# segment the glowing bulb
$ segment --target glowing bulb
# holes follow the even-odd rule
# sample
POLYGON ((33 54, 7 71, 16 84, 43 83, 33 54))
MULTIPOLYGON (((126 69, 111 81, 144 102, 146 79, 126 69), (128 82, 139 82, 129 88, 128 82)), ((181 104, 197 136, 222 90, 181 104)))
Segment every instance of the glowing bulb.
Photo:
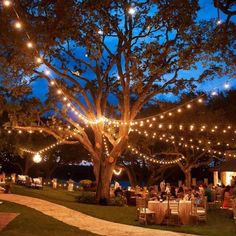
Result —
POLYGON ((98 30, 98 34, 102 35, 103 33, 103 31, 102 30, 98 30))
POLYGON ((62 94, 62 92, 59 88, 59 90, 57 90, 57 94, 62 94))
POLYGON ((46 70, 45 73, 46 75, 50 75, 50 71, 48 70, 46 70))
POLYGON ((188 103, 187 108, 191 108, 191 105, 189 104, 188 103))
POLYGON ((216 23, 218 24, 216 25, 220 25, 222 22, 219 18, 216 23))
POLYGON ((42 160, 42 158, 39 153, 36 153, 33 158, 33 161, 36 163, 40 163, 42 160))
POLYGON ((11 130, 8 130, 9 135, 11 132, 11 130))
POLYGON ((180 109, 176 110, 180 113, 182 110, 180 109))
POLYGON ((212 96, 216 96, 217 94, 216 90, 215 92, 214 90, 211 94, 212 96))
POLYGON ((199 103, 202 103, 203 101, 202 97, 201 99, 200 97, 198 100, 199 103))
POLYGON ((32 42, 28 42, 27 45, 28 48, 32 48, 33 47, 33 43, 32 42))
POLYGON ((170 116, 172 116, 172 113, 170 112, 167 114, 170 116))
POLYGON ((159 117, 162 119, 165 117, 162 115, 159 117))
POLYGON ((39 56, 38 58, 37 56, 36 61, 38 64, 42 63, 42 60, 39 56))
POLYGON ((53 81, 50 82, 51 85, 55 85, 55 82, 53 81))
POLYGON ((15 28, 20 29, 22 28, 22 25, 18 20, 15 24, 15 28))
POLYGON ((4 6, 9 7, 11 5, 11 1, 7 0, 4 0, 3 2, 4 6))
POLYGON ((225 89, 229 89, 230 87, 231 86, 227 83, 225 83, 224 86, 225 89))
POLYGON ((130 15, 134 15, 136 11, 135 12, 135 8, 131 8, 133 7, 129 8, 128 12, 130 15))
POLYGON ((20 130, 17 132, 20 134, 23 132, 20 130))

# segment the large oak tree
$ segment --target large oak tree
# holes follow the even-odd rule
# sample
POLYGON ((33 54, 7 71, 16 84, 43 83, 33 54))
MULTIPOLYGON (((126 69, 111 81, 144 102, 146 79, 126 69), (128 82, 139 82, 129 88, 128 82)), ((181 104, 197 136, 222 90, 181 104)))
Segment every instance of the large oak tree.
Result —
MULTIPOLYGON (((16 17, 12 8, 1 9, 0 24, 1 29, 0 36, 0 60, 2 77, 1 84, 7 88, 13 96, 17 96, 30 90, 32 83, 43 78, 47 81, 48 93, 47 99, 42 106, 35 106, 24 120, 16 111, 11 117, 12 125, 16 128, 28 130, 43 130, 58 139, 63 139, 67 136, 74 135, 71 140, 80 142, 90 154, 92 159, 97 183, 97 199, 109 199, 109 185, 117 160, 124 150, 128 141, 130 125, 145 104, 151 99, 160 94, 172 93, 177 94, 185 89, 193 89, 194 85, 223 71, 220 66, 224 65, 220 57, 217 57, 219 48, 213 46, 213 39, 209 36, 218 29, 214 21, 200 22, 196 19, 199 8, 198 0, 161 0, 155 1, 125 0, 90 1, 56 0, 48 1, 26 0, 16 0, 13 4, 22 22, 22 30, 15 30, 13 26, 16 17), (104 117, 119 119, 115 137, 111 135, 107 127, 109 123, 104 117), (65 124, 69 123, 73 129, 58 129, 58 122, 65 124), (104 151, 103 136, 108 140, 109 155, 104 151), (33 48, 27 48, 27 36, 25 32, 30 36, 33 43, 33 48), (46 122, 41 118, 51 115, 51 122, 46 122), (191 76, 185 71, 198 71, 195 76, 191 76), (43 61, 41 65, 37 64, 36 58, 40 56, 43 61), (50 69, 51 76, 42 72, 46 69, 50 69), (71 106, 78 113, 79 117, 71 112, 71 106), (57 86, 50 86, 52 77, 57 86), (62 97, 66 97, 67 102, 63 102, 62 97), (68 108, 68 99, 70 103, 68 108)), ((231 38, 226 37, 224 50, 231 50, 227 46, 231 38)))

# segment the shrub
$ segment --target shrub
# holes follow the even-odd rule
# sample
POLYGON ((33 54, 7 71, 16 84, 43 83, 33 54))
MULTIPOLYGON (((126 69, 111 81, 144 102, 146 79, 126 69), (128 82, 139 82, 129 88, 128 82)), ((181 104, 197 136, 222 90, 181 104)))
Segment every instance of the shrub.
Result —
POLYGON ((77 198, 80 203, 84 203, 95 204, 96 202, 96 196, 94 192, 81 192, 81 195, 77 198))
POLYGON ((80 184, 83 188, 83 189, 87 191, 88 190, 91 188, 93 182, 91 180, 85 179, 86 180, 82 180, 81 179, 80 184))
POLYGON ((117 196, 113 198, 110 199, 110 205, 119 206, 125 206, 127 203, 126 197, 125 197, 121 195, 120 195, 118 196, 117 196))

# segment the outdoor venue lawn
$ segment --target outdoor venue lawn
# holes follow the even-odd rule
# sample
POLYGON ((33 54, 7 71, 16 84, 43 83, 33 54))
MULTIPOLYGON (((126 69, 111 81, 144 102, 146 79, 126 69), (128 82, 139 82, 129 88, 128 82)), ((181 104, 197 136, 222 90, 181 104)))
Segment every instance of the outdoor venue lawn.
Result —
MULTIPOLYGON (((39 198, 63 205, 67 207, 84 213, 92 216, 110 221, 115 222, 132 225, 141 226, 135 219, 136 211, 135 207, 128 207, 106 206, 83 204, 77 202, 76 198, 81 192, 69 192, 65 190, 56 190, 45 186, 42 190, 29 189, 22 186, 14 185, 12 189, 12 193, 34 197, 39 198)), ((235 235, 235 224, 232 215, 234 214, 230 211, 220 209, 208 210, 208 219, 207 223, 203 223, 193 226, 170 226, 150 225, 146 227, 182 232, 201 235, 214 236, 224 235, 225 236, 231 235, 235 235)))
POLYGON ((0 206, 0 212, 6 212, 21 213, 17 217, 6 226, 0 233, 1 236, 79 236, 77 235, 84 236, 89 236, 96 235, 89 232, 84 231, 80 230, 76 227, 70 226, 51 217, 45 215, 37 211, 27 207, 10 202, 4 201, 0 206))

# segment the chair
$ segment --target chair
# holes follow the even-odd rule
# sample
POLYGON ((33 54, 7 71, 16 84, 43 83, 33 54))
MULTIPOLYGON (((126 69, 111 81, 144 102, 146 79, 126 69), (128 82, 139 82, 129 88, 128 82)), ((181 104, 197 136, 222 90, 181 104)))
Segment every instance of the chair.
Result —
POLYGON ((200 221, 206 221, 207 219, 207 197, 204 197, 203 203, 201 205, 197 205, 196 210, 197 220, 200 221))
POLYGON ((169 219, 167 220, 167 224, 170 224, 171 221, 171 224, 175 224, 175 223, 177 219, 177 225, 181 224, 180 223, 179 216, 179 201, 170 201, 168 198, 168 208, 167 212, 169 213, 168 216, 169 214, 169 219))
POLYGON ((155 213, 155 212, 148 209, 147 206, 147 202, 145 198, 143 198, 137 197, 136 200, 137 217, 137 219, 138 219, 140 223, 144 223, 145 225, 150 222, 150 223, 154 223, 155 213))
POLYGON ((235 222, 236 224, 236 199, 232 199, 232 203, 233 213, 235 222))

